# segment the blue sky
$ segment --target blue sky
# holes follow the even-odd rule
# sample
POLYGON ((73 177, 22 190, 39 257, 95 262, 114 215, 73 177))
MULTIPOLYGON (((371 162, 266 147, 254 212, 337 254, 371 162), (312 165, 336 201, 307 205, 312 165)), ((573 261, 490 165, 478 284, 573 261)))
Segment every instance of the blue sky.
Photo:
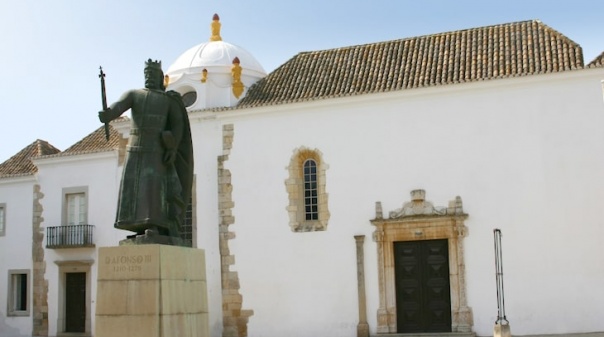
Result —
POLYGON ((99 127, 97 113, 101 106, 100 87, 98 76, 99 65, 105 69, 109 104, 115 100, 126 90, 143 86, 143 64, 149 58, 162 60, 164 71, 182 52, 209 39, 211 18, 217 12, 221 18, 223 40, 247 49, 269 73, 299 52, 340 47, 525 20, 538 19, 583 46, 585 61, 589 62, 604 50, 604 0, 509 0, 501 1, 478 0, 311 0, 189 0, 153 1, 131 0, 58 0, 46 1, 24 0, 0 0, 1 64, 4 72, 0 87, 2 106, 0 124, 0 163, 37 139, 44 140, 63 150, 99 127))

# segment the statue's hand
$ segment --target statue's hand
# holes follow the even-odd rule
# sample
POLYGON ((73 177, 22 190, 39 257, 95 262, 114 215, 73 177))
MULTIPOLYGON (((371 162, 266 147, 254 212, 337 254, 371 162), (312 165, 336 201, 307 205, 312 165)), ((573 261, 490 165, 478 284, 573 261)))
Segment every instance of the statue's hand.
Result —
POLYGON ((98 116, 99 116, 99 120, 103 123, 107 123, 111 121, 110 114, 110 109, 106 109, 106 110, 99 111, 98 116))
POLYGON ((166 151, 164 155, 164 162, 168 165, 175 163, 177 152, 175 149, 171 149, 166 151))

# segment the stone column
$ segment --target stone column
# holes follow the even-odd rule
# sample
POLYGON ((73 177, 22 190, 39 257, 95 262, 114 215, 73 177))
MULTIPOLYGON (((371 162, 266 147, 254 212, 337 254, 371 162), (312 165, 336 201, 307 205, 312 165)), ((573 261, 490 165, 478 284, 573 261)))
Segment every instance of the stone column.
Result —
POLYGON ((471 309, 467 304, 466 290, 465 273, 465 265, 463 240, 467 233, 467 229, 461 219, 456 219, 454 227, 457 233, 456 243, 457 257, 458 280, 459 294, 459 306, 458 311, 456 314, 457 318, 456 323, 457 327, 453 332, 471 332, 473 325, 473 314, 471 309))
POLYGON ((357 337, 369 337, 369 327, 367 321, 366 301, 364 267, 364 253, 363 246, 365 235, 358 235, 354 236, 356 243, 357 269, 358 294, 359 310, 359 322, 357 326, 357 337))
POLYGON ((373 238, 377 245, 378 267, 379 302, 379 307, 377 313, 377 333, 387 333, 391 332, 388 323, 388 312, 386 308, 386 285, 384 255, 384 232, 382 222, 375 221, 373 224, 377 227, 373 234, 373 238))

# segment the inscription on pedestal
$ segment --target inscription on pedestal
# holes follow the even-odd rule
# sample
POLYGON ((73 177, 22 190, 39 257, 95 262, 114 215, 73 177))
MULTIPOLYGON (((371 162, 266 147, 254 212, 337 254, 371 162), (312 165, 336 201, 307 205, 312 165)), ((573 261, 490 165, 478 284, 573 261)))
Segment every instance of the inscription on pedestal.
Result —
POLYGON ((113 280, 136 279, 157 279, 159 276, 159 262, 158 258, 159 250, 157 247, 149 246, 140 249, 135 249, 136 246, 122 246, 107 250, 101 249, 102 253, 99 260, 99 280, 113 280))
POLYGON ((131 256, 125 256, 105 257, 105 264, 111 265, 111 269, 115 272, 137 272, 142 271, 146 264, 152 263, 152 259, 151 255, 133 255, 131 256))

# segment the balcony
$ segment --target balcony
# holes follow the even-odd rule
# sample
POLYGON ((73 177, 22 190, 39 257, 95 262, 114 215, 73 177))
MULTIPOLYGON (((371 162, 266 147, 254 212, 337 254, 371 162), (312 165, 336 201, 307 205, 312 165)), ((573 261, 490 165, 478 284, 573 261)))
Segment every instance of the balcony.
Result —
POLYGON ((71 248, 94 247, 93 237, 94 227, 93 225, 69 225, 67 226, 63 226, 47 227, 46 248, 54 249, 63 248, 71 248))

